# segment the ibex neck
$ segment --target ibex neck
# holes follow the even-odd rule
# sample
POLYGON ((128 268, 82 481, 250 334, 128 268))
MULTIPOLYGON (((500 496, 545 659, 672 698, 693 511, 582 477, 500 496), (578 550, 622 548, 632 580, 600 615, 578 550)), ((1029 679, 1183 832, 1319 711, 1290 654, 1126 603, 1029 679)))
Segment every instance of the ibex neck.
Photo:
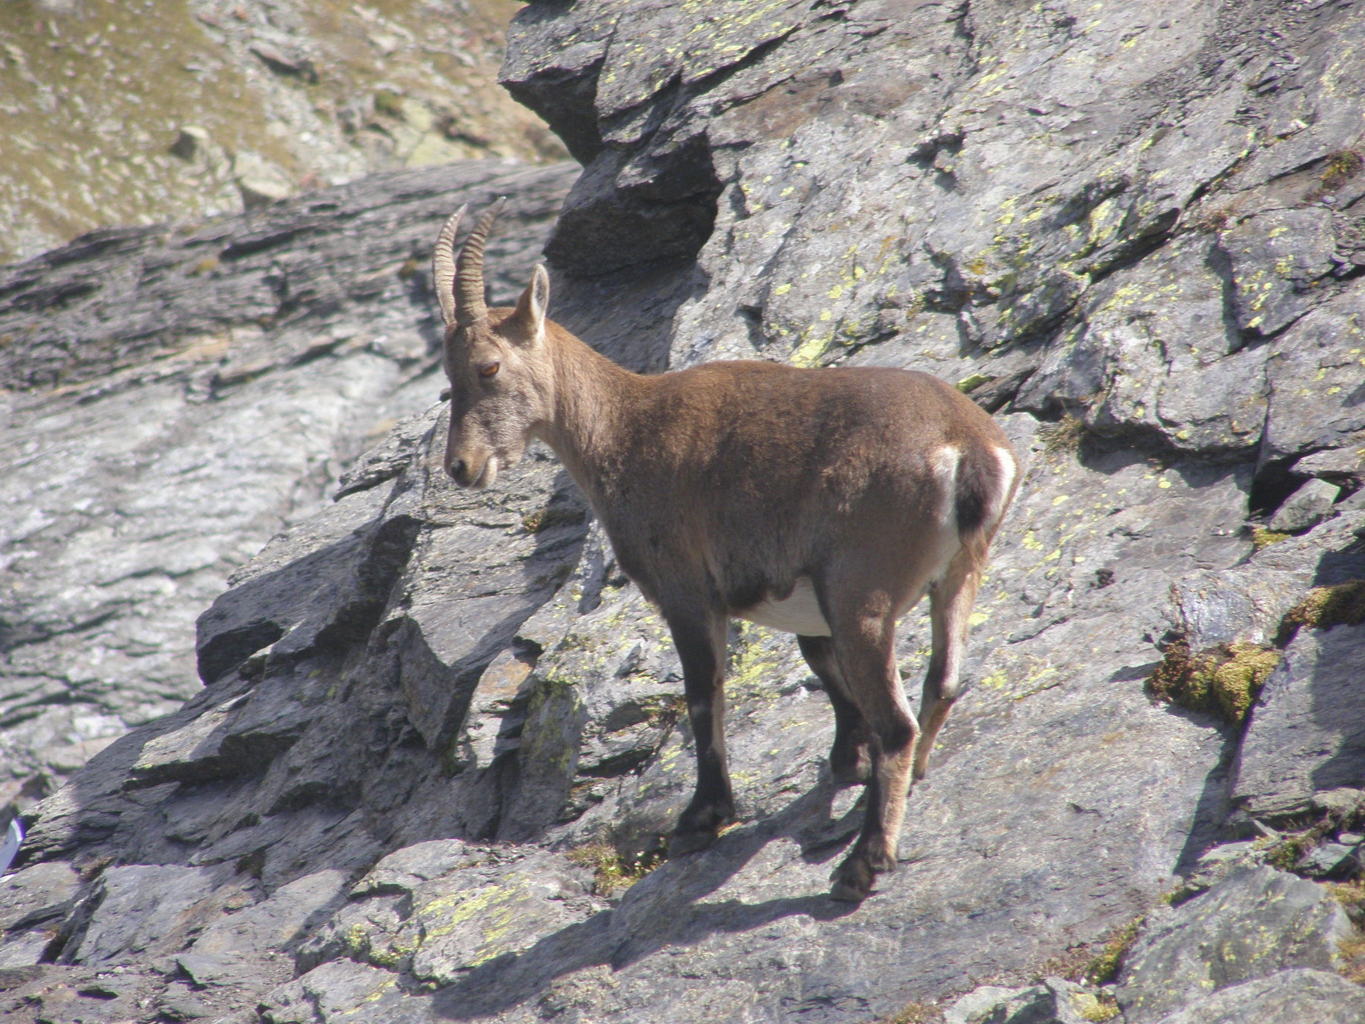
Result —
POLYGON ((543 427, 542 437, 555 451, 581 489, 596 503, 600 485, 616 461, 615 453, 627 421, 649 386, 647 378, 621 367, 567 333, 556 340, 554 356, 556 362, 554 420, 543 427))

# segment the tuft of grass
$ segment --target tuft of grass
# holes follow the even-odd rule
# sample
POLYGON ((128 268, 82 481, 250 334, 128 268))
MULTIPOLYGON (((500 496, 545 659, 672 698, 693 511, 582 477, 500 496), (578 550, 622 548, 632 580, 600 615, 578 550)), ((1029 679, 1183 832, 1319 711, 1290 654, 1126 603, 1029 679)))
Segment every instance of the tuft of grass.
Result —
POLYGON ((1222 231, 1234 217, 1234 211, 1231 206, 1225 205, 1206 210, 1190 221, 1190 226, 1194 231, 1205 234, 1215 234, 1222 231))
POLYGON ((1039 429, 1039 435, 1043 442, 1044 450, 1048 455, 1073 455, 1079 450, 1086 431, 1085 425, 1082 420, 1068 413, 1055 423, 1045 425, 1039 429))
POLYGON ((936 1004, 917 1001, 913 1001, 891 1016, 879 1020, 876 1024, 940 1024, 944 1019, 942 1012, 936 1004))
POLYGON ((1328 887, 1329 893, 1338 903, 1342 905, 1350 919, 1359 926, 1365 926, 1365 878, 1357 878, 1348 882, 1338 883, 1330 883, 1328 887))
POLYGON ((1276 643, 1281 646, 1287 644, 1302 626, 1318 629, 1328 629, 1337 625, 1358 625, 1365 621, 1365 580, 1357 579, 1334 585, 1313 588, 1282 617, 1276 643))
POLYGON ((1356 929, 1353 933, 1339 941, 1337 970, 1346 978, 1356 984, 1365 985, 1365 934, 1359 930, 1365 926, 1365 879, 1357 878, 1348 882, 1329 884, 1329 892, 1343 907, 1356 929))
POLYGON ((1082 944, 1068 947, 1064 952, 1049 957, 1029 973, 1030 981, 1040 982, 1047 977, 1060 977, 1073 982, 1080 982, 1084 979, 1086 971, 1094 958, 1092 944, 1082 944))
POLYGON ((1093 957, 1082 972, 1082 980, 1086 983, 1095 986, 1105 985, 1115 980, 1128 953, 1136 941, 1147 915, 1143 913, 1113 931, 1106 940, 1100 952, 1093 957))
POLYGON ((1328 825, 1319 825, 1299 832, 1287 833, 1271 841, 1261 855, 1265 863, 1280 870, 1294 872, 1301 859, 1319 844, 1330 829, 1328 825))
POLYGON ((1320 178, 1322 190, 1326 192, 1337 191, 1360 173, 1365 166, 1365 160, 1359 152, 1352 150, 1340 150, 1329 155, 1320 178))
POLYGON ((1348 980, 1358 985, 1365 986, 1365 935, 1356 934, 1340 940, 1338 944, 1339 972, 1348 980))
POLYGON ((1192 652, 1187 641, 1177 638, 1166 647, 1163 659, 1149 679, 1149 689, 1156 698, 1191 710, 1215 713, 1234 725, 1243 722, 1262 687, 1282 656, 1280 651, 1267 646, 1240 641, 1216 646, 1199 652, 1192 652))
POLYGON ((597 896, 610 897, 627 889, 652 871, 662 863, 664 857, 660 854, 624 856, 607 842, 594 842, 568 851, 566 855, 571 862, 592 869, 594 873, 593 891, 597 896))

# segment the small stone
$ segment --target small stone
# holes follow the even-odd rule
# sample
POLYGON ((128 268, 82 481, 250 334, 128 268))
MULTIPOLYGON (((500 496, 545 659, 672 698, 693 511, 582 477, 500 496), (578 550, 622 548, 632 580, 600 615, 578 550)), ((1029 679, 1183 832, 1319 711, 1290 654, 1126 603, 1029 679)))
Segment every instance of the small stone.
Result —
POLYGON ((1237 869, 1255 866, 1257 853, 1255 841, 1247 841, 1231 843, 1212 848, 1201 855, 1185 880, 1182 896, 1191 896, 1207 890, 1237 869))
POLYGON ((1087 1012, 1100 1005, 1097 997, 1083 986, 1061 978, 1049 977, 1037 985, 1015 989, 992 986, 984 986, 960 998, 944 1012, 945 1024, 1082 1024, 1089 1019, 1087 1012))
POLYGON ((245 207, 249 209, 270 204, 285 198, 294 192, 293 184, 283 169, 256 154, 240 153, 234 160, 234 181, 241 195, 245 207))
POLYGON ((181 159, 188 161, 192 161, 204 154, 210 142, 209 132, 200 125, 185 125, 178 129, 177 136, 170 148, 170 152, 181 159))
POLYGON ((1345 818, 1365 804, 1365 791, 1348 787, 1339 787, 1314 793, 1311 802, 1312 809, 1317 812, 1332 815, 1339 818, 1345 818))
POLYGON ((1285 501, 1270 519, 1267 525, 1271 531, 1292 533, 1306 531, 1332 515, 1332 507, 1340 493, 1340 488, 1323 480, 1315 478, 1304 484, 1285 501))
POLYGON ((1335 842, 1329 842, 1321 844, 1303 856, 1297 863, 1295 867, 1296 872, 1316 879, 1339 878, 1346 878, 1360 870, 1354 847, 1335 842))

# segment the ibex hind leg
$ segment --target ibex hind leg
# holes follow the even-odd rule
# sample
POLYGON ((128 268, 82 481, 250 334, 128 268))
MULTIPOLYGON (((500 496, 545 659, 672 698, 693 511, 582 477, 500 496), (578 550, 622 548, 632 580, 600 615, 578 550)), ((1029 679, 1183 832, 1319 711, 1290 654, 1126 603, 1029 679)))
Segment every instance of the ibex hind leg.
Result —
POLYGON ((838 785, 853 785, 867 783, 872 776, 871 734, 839 671, 832 640, 828 637, 798 635, 797 640, 801 651, 810 668, 820 680, 833 706, 836 726, 834 740, 829 757, 832 777, 838 785))
POLYGON ((903 693, 894 658, 894 619, 890 613, 864 617, 844 630, 835 628, 833 642, 838 666, 852 698, 870 731, 871 771, 867 792, 868 806, 862 829, 849 854, 832 875, 832 898, 859 902, 870 893, 876 874, 894 869, 899 835, 903 823, 918 726, 903 693))
POLYGON ((914 758, 913 777, 917 782, 927 776, 930 752, 959 692, 959 677, 968 624, 980 580, 979 561, 964 548, 951 562, 943 577, 929 588, 932 637, 932 654, 923 684, 918 720, 920 727, 914 758))

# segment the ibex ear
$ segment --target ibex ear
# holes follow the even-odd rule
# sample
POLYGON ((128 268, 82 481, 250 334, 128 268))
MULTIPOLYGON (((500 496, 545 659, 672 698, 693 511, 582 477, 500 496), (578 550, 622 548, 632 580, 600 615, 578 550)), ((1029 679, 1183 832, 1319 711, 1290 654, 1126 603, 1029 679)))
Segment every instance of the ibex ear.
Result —
POLYGON ((549 296, 549 280, 543 265, 537 264, 533 270, 531 280, 518 300, 513 318, 518 326, 518 333, 524 340, 526 344, 537 344, 543 336, 549 296))

